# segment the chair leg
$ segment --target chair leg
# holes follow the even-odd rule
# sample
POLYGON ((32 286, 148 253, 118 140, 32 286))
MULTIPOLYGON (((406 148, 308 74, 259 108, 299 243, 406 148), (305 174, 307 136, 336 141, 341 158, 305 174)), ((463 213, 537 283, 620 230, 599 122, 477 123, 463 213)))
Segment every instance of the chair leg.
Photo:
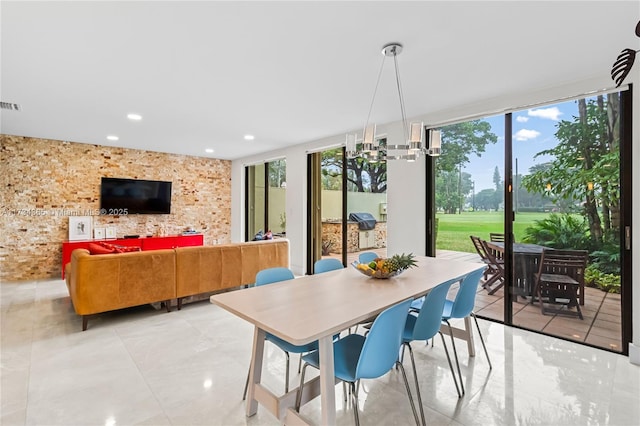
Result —
POLYGON ((285 394, 288 393, 289 389, 289 376, 290 360, 290 356, 288 352, 286 350, 285 352, 286 358, 286 362, 285 381, 285 394))
MULTIPOLYGON (((412 349, 410 343, 403 343, 403 353, 405 345, 408 349, 410 356, 412 367, 415 383, 416 391, 420 412, 421 419, 424 426, 426 423, 424 412, 419 385, 414 357, 412 349)), ((397 361, 396 368, 398 365, 402 367, 402 363, 397 361)), ((412 406, 414 405, 412 399, 411 402, 412 406)), ((417 417, 415 422, 418 422, 417 417)), ((415 407, 413 407, 414 411, 415 413, 415 407)))
POLYGON ((478 333, 489 365, 489 369, 491 370, 492 369, 492 365, 489 356, 483 336, 479 326, 478 321, 476 315, 472 312, 470 315, 472 316, 475 322, 478 333))
POLYGON ((445 320, 446 323, 449 329, 449 333, 451 340, 452 344, 458 373, 462 395, 464 395, 465 394, 464 385, 458 358, 457 351, 455 344, 455 338, 454 340, 453 330, 448 320, 445 320))
POLYGON ((354 415, 355 423, 356 426, 359 426, 359 422, 358 405, 357 401, 358 401, 357 393, 355 383, 353 382, 349 382, 352 394, 352 402, 354 415))
POLYGON ((295 409, 298 413, 300 411, 301 401, 303 388, 304 384, 304 380, 306 369, 309 364, 305 363, 302 369, 301 374, 300 384, 296 395, 296 400, 295 409))
POLYGON ((249 381, 250 371, 248 371, 243 394, 242 401, 246 400, 247 393, 248 389, 249 381))
POLYGON ((298 374, 302 373, 301 372, 302 360, 302 353, 300 353, 298 366, 298 374))
MULTIPOLYGON (((398 364, 403 376, 404 381, 408 396, 411 406, 415 421, 417 425, 420 425, 419 419, 417 413, 413 399, 411 393, 408 381, 405 370, 402 364, 398 362, 395 362, 398 364)), ((426 425, 423 413, 422 403, 419 396, 420 409, 422 414, 423 425, 426 425)), ((415 369, 415 363, 414 365, 414 371, 415 369)), ((417 384, 417 378, 416 380, 416 386, 417 384)))
POLYGON ((463 394, 460 389, 453 366, 448 350, 444 336, 440 331, 439 333, 443 343, 443 345, 448 362, 452 376, 456 389, 459 398, 462 398, 463 394))

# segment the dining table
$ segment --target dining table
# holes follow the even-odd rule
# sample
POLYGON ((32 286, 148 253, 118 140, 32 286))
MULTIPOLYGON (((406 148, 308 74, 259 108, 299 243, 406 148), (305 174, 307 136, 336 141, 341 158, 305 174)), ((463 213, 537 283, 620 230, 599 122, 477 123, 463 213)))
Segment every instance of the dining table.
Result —
MULTIPOLYGON (((514 260, 513 285, 515 291, 513 295, 518 296, 530 297, 533 293, 535 276, 538 270, 540 259, 545 246, 529 243, 512 243, 512 251, 514 260)), ((491 249, 499 253, 500 257, 504 257, 505 247, 505 242, 486 241, 487 246, 491 249)))
MULTIPOLYGON (((312 424, 295 410, 296 388, 283 395, 276 395, 261 383, 265 335, 270 333, 295 345, 301 345, 319 340, 319 375, 305 384, 301 400, 303 404, 319 396, 321 405, 321 425, 335 424, 336 415, 333 346, 333 336, 370 319, 389 307, 409 298, 419 298, 428 293, 430 289, 447 280, 462 278, 471 272, 486 267, 481 263, 416 256, 417 267, 406 270, 400 275, 387 279, 376 279, 362 274, 352 266, 320 274, 302 276, 292 280, 217 294, 210 297, 211 302, 254 325, 253 344, 246 409, 246 416, 256 415, 259 403, 285 424, 312 424)), ((465 319, 464 329, 458 328, 458 337, 466 338, 470 356, 475 355, 471 323, 465 319)))

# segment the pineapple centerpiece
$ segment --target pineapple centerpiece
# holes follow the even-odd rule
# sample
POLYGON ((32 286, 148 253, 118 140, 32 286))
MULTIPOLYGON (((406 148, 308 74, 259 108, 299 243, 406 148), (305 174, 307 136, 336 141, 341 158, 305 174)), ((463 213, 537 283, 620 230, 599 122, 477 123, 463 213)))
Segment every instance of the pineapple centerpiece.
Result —
POLYGON ((398 275, 407 269, 417 266, 413 253, 405 254, 404 253, 399 255, 397 254, 389 258, 377 258, 368 263, 360 263, 356 262, 353 264, 357 270, 366 275, 375 278, 384 279, 396 276, 398 275))

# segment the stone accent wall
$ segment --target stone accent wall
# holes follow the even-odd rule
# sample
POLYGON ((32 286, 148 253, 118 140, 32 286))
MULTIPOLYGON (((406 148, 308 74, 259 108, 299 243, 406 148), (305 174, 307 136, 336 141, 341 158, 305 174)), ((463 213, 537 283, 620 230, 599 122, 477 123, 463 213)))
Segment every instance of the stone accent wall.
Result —
POLYGON ((61 276, 62 242, 68 239, 68 223, 70 215, 93 216, 93 227, 115 226, 117 237, 134 234, 143 235, 171 235, 181 233, 188 225, 203 233, 205 245, 230 242, 231 228, 231 161, 111 147, 5 135, 0 135, 0 252, 0 281, 31 280, 61 276), (172 198, 171 215, 142 215, 104 216, 96 215, 100 205, 100 184, 102 176, 172 181, 172 198))
MULTIPOLYGON (((340 221, 328 221, 322 223, 322 238, 323 244, 330 241, 331 245, 330 252, 339 254, 342 253, 342 238, 341 240, 342 224, 340 221)), ((359 247, 359 230, 357 222, 347 222, 347 252, 352 253, 362 251, 359 247)), ((371 248, 382 248, 386 247, 387 235, 387 231, 386 222, 377 222, 374 229, 375 235, 375 246, 371 248)))

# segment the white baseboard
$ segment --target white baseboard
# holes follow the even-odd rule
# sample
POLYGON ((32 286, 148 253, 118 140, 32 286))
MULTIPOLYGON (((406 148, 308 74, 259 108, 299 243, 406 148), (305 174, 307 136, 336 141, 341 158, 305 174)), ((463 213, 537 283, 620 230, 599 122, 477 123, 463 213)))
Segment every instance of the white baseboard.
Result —
POLYGON ((629 343, 629 359, 631 363, 636 365, 640 365, 640 346, 636 345, 632 343, 629 343))

